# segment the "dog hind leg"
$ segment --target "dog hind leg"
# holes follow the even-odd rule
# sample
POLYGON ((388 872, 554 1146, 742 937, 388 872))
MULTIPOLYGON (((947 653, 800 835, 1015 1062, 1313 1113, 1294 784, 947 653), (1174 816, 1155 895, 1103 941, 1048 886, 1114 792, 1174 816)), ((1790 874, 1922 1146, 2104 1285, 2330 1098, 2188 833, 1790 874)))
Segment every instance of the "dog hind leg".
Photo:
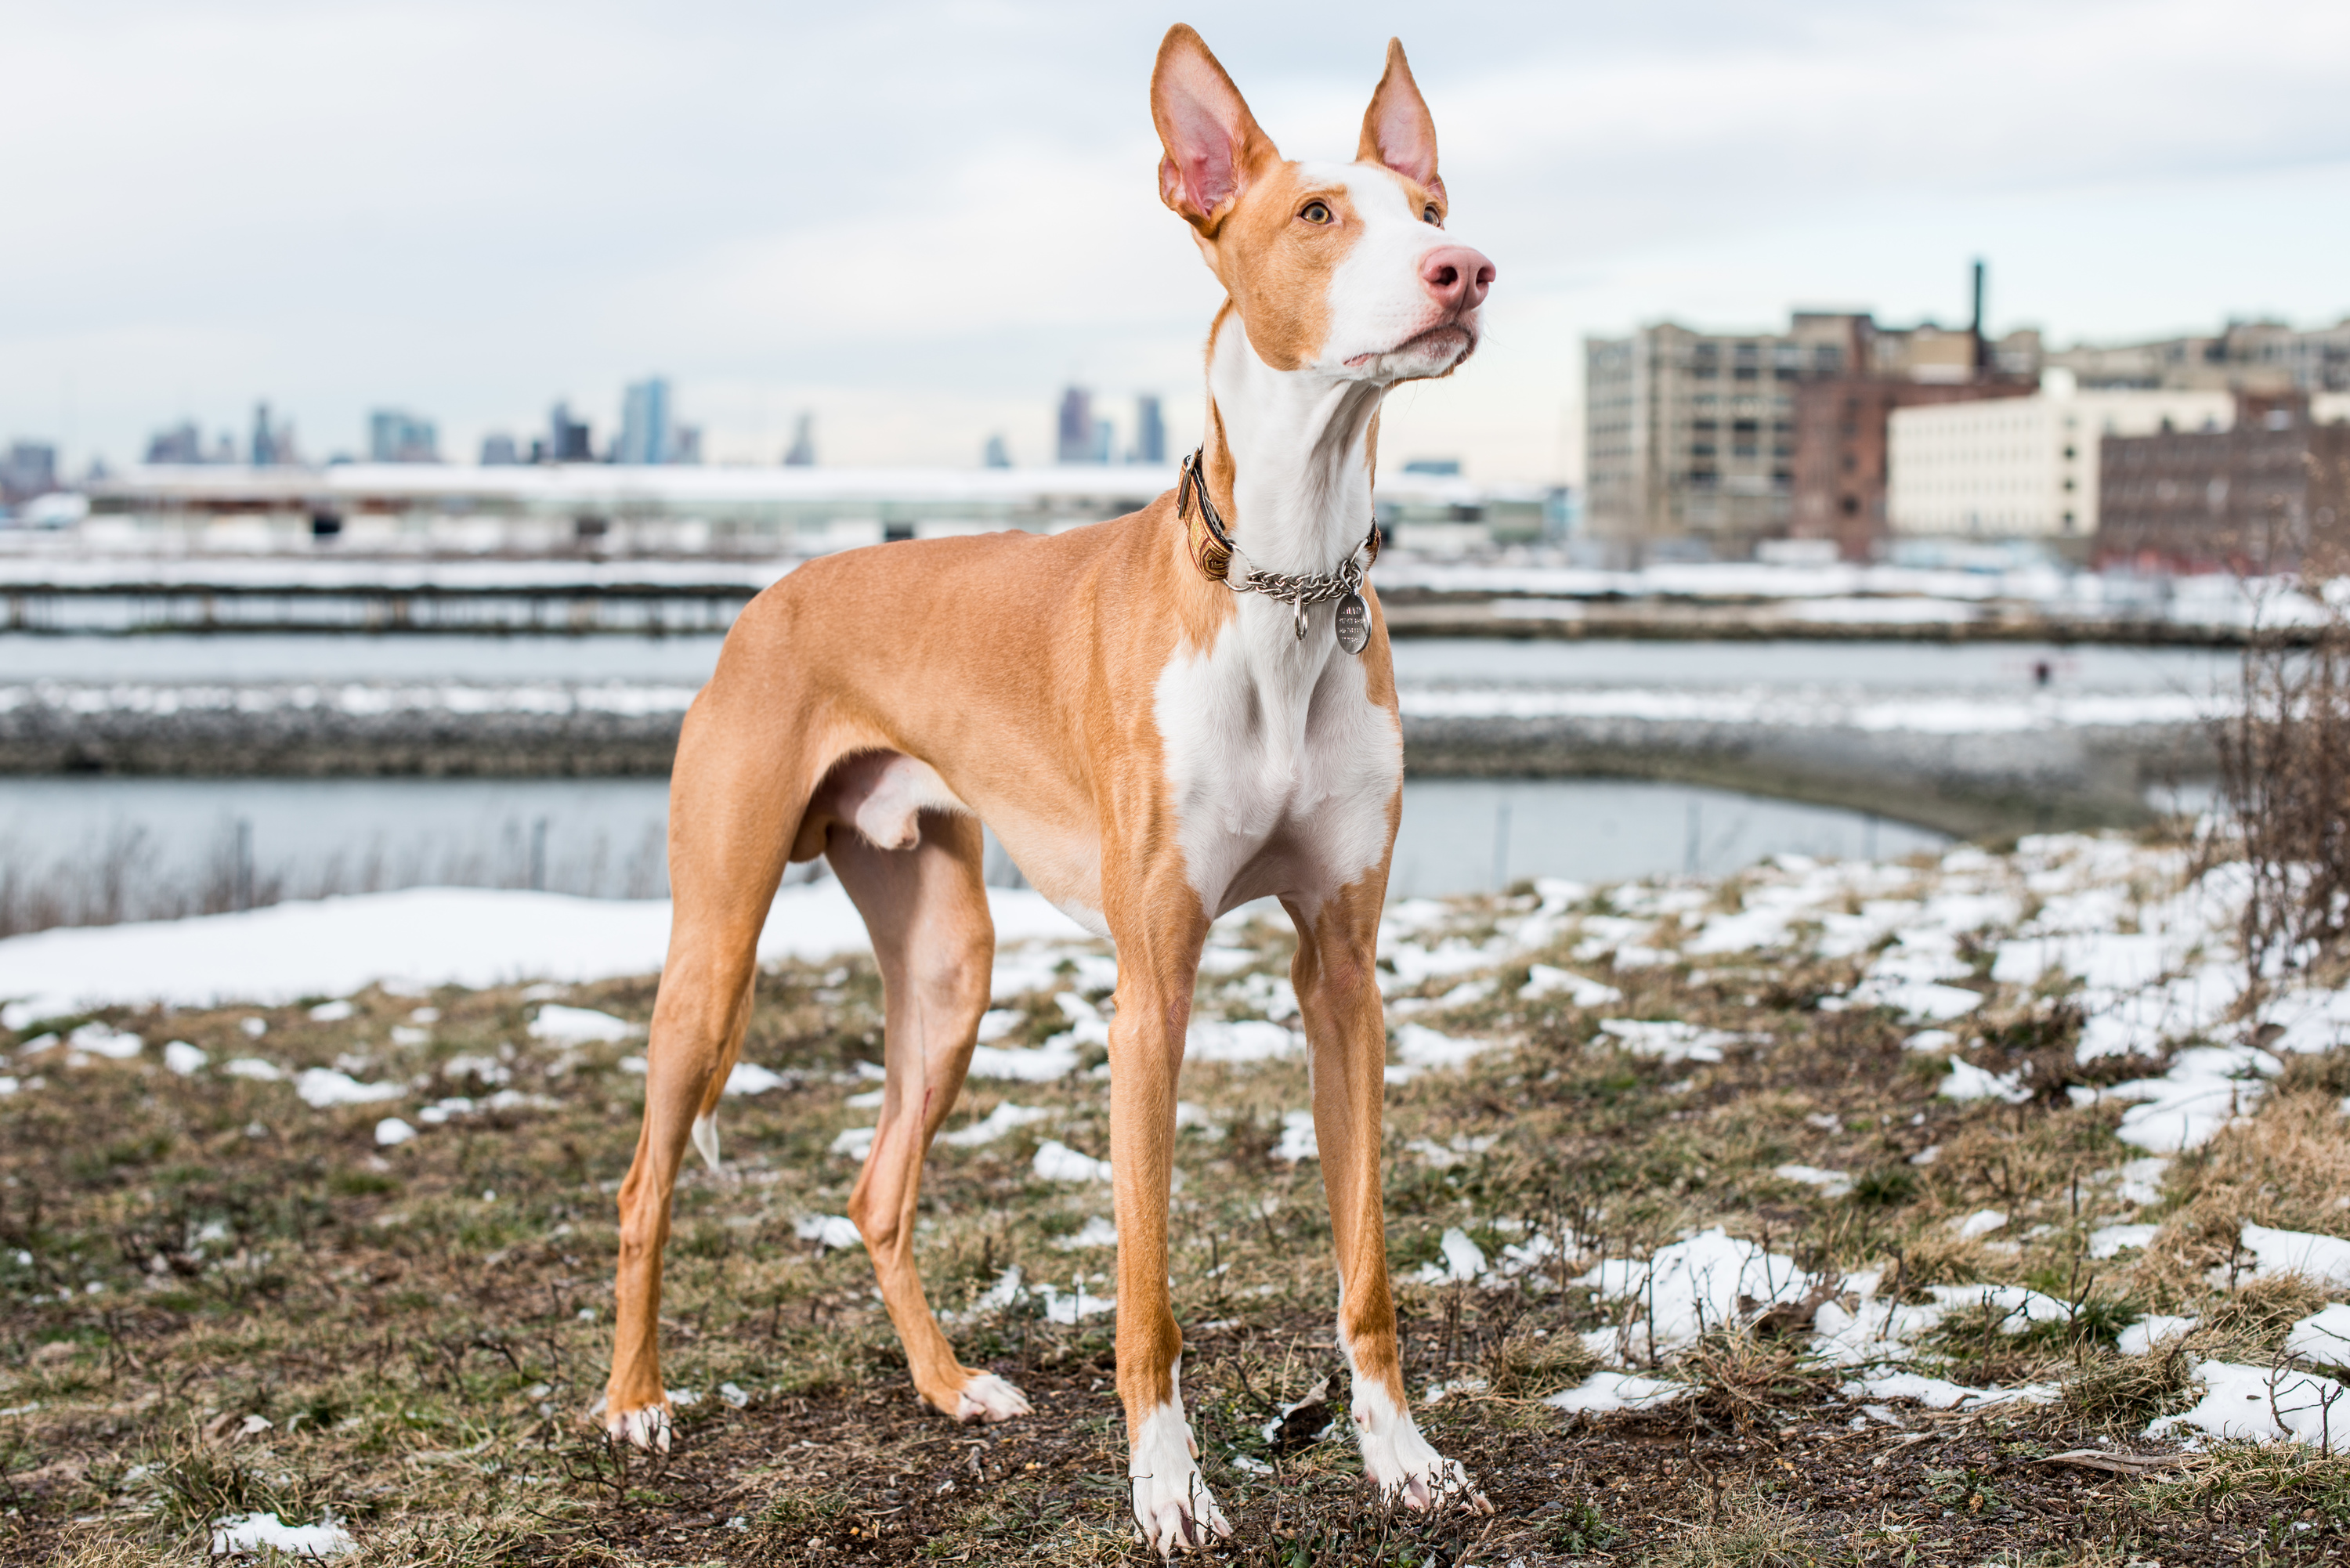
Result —
POLYGON ((600 1417, 611 1438, 665 1452, 670 1443, 671 1412, 660 1373, 658 1339, 663 1250, 670 1231, 671 1199, 684 1150, 713 1107, 748 1024, 758 938, 788 854, 806 794, 792 792, 788 764, 723 742, 729 719, 708 707, 723 682, 716 680, 687 719, 672 783, 670 844, 674 899, 672 927, 649 1041, 645 1110, 637 1149, 620 1191, 614 1354, 600 1417))
POLYGON ((872 1145, 847 1208, 865 1240, 886 1305, 903 1345, 917 1390, 932 1407, 964 1422, 998 1422, 1029 1412, 1029 1403, 1015 1386, 996 1376, 962 1367, 928 1303, 913 1253, 916 1210, 924 1154, 959 1095, 990 995, 993 932, 983 879, 983 838, 979 821, 961 812, 923 811, 912 846, 883 849, 845 823, 831 830, 827 855, 866 921, 882 974, 885 1005, 883 1104, 872 1145))

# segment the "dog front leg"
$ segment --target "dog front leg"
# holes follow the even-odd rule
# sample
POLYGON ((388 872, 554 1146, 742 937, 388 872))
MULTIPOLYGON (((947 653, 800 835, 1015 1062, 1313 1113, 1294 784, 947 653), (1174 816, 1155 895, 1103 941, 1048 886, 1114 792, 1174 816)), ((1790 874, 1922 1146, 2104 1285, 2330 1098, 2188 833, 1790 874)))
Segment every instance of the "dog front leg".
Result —
POLYGON ((1387 1262, 1379 1166, 1386 1048, 1382 1002, 1374 974, 1380 895, 1376 878, 1344 888, 1308 918, 1295 905, 1289 909, 1300 940, 1292 972, 1312 1053, 1313 1112, 1340 1278, 1337 1340, 1350 1368, 1353 1390, 1350 1412, 1367 1473, 1376 1485, 1419 1510, 1451 1497, 1480 1511, 1491 1511, 1459 1464, 1440 1455, 1420 1433, 1408 1408, 1387 1262))
POLYGON ((1180 1387, 1181 1334, 1172 1314, 1169 1290, 1169 1222, 1177 1089, 1193 984, 1205 929, 1204 918, 1181 933, 1120 933, 1117 1012, 1110 1028, 1111 1134, 1118 1248, 1117 1376, 1128 1429, 1131 1505, 1140 1539, 1165 1555, 1232 1532, 1198 1469, 1197 1444, 1184 1412, 1180 1387))

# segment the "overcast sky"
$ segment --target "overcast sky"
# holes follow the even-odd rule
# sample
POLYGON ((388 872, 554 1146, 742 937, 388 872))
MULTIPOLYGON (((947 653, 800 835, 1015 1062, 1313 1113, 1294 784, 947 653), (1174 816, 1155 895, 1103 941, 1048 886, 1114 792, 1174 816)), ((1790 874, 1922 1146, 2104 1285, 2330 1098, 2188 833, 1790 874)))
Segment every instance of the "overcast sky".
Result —
POLYGON ((261 397, 294 419, 307 456, 359 449, 368 409, 400 405, 439 421, 444 453, 470 457, 485 430, 535 434, 559 397, 610 431, 625 380, 660 371, 717 459, 774 462, 805 408, 825 462, 971 463, 995 431, 1024 463, 1048 460, 1053 401, 1072 378, 1097 388, 1126 435, 1134 392, 1162 393, 1177 441, 1200 428, 1199 342, 1220 296, 1157 190, 1146 79, 1158 36, 1179 16, 1202 29, 1285 154, 1347 157, 1389 33, 1402 36, 1438 124, 1455 232, 1498 263, 1488 343, 1456 379, 1398 394, 1382 438, 1388 458, 1454 454, 1486 479, 1577 478, 1581 337, 1668 317, 1706 327, 1770 328, 1794 306, 1862 306, 1887 321, 1963 321, 1968 260, 1990 260, 1991 327, 2038 326, 2061 342, 2176 333, 2260 313, 2314 326, 2350 316, 2350 6, 2338 2, 1916 4, 1892 0, 1407 5, 947 4, 268 3, 265 0, 1 0, 0 436, 62 440, 71 462, 135 460, 150 431, 184 417, 242 433, 261 397))

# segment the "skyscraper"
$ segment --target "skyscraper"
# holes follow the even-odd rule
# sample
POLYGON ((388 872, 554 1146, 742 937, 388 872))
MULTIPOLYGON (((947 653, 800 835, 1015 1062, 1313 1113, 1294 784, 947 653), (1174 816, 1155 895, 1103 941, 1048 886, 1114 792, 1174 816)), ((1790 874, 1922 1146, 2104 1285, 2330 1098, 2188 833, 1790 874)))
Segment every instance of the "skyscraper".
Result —
POLYGON ((1129 461, 1138 463, 1158 464, 1166 462, 1166 435, 1159 399, 1155 394, 1138 395, 1134 445, 1129 454, 1129 461))
POLYGON ((654 377, 629 385, 625 391, 622 428, 613 461, 626 465, 659 465, 671 461, 671 434, 670 416, 670 387, 665 378, 654 377))
POLYGON ((438 462, 437 430, 432 421, 398 410, 379 410, 371 411, 369 421, 369 457, 372 462, 438 462))
POLYGON ((1066 389, 1059 408, 1056 454, 1056 461, 1063 464, 1095 462, 1096 423, 1091 411, 1090 394, 1085 388, 1073 385, 1066 389))
POLYGON ((269 403, 263 401, 255 404, 249 450, 251 465, 256 467, 298 464, 292 421, 274 422, 271 418, 269 403))
POLYGON ((796 418, 793 441, 783 460, 785 466, 811 467, 816 464, 816 457, 813 433, 813 414, 803 410, 796 418))
POLYGON ((550 410, 550 435, 544 450, 546 461, 558 463, 593 462, 590 427, 588 422, 573 421, 567 402, 559 401, 550 410))
POLYGON ((983 450, 983 465, 989 468, 1008 469, 1014 465, 1005 438, 1000 433, 989 435, 983 450))

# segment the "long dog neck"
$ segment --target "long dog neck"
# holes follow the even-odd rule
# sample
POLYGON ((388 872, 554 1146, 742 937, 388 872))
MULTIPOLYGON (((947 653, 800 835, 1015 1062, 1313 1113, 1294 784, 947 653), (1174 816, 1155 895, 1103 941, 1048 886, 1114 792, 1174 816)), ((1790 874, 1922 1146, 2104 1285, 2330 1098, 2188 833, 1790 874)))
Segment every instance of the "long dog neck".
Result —
POLYGON ((1386 385, 1331 378, 1308 369, 1285 371, 1268 367, 1250 344, 1238 314, 1228 306, 1218 317, 1208 358, 1209 406, 1206 462, 1210 483, 1248 566, 1290 575, 1330 572, 1362 542, 1372 519, 1372 441, 1386 385))

